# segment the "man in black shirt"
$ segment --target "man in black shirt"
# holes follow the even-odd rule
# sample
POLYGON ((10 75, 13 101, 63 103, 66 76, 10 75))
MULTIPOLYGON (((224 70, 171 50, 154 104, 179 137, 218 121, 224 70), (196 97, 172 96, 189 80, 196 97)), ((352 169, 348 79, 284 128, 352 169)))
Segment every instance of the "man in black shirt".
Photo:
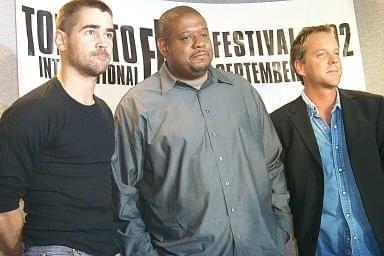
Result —
POLYGON ((11 255, 94 255, 112 255, 116 254, 115 232, 111 208, 111 176, 110 161, 114 148, 113 122, 111 112, 105 103, 93 94, 97 76, 107 69, 112 49, 113 28, 112 13, 109 7, 101 1, 93 0, 75 0, 63 5, 58 14, 55 40, 61 57, 61 66, 57 76, 16 101, 10 108, 5 111, 0 122, 0 254, 11 255), (19 204, 20 197, 24 199, 26 216, 25 224, 19 204))

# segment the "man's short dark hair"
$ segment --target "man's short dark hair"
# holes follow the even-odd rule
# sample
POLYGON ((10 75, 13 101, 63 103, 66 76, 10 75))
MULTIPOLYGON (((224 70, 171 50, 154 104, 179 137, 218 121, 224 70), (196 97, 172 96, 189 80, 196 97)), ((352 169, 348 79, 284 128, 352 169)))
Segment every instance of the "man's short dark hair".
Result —
POLYGON ((178 6, 165 11, 160 17, 158 25, 159 25, 159 38, 164 38, 162 39, 168 40, 171 33, 171 28, 175 23, 175 22, 179 17, 180 16, 184 14, 193 14, 197 15, 201 17, 205 20, 201 14, 195 9, 189 6, 178 6))
POLYGON ((63 6, 59 10, 56 20, 56 29, 65 32, 69 32, 73 28, 76 23, 78 17, 77 16, 81 9, 85 7, 96 8, 103 12, 108 12, 112 17, 112 11, 108 5, 103 2, 99 0, 73 0, 68 2, 63 6))

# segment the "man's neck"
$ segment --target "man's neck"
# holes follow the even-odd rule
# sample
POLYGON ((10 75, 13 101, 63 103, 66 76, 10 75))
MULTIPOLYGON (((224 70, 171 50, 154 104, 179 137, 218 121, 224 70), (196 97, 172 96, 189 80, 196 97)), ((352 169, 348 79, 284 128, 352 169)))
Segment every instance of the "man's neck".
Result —
POLYGON ((200 77, 193 79, 184 79, 178 78, 170 71, 168 66, 166 62, 165 67, 165 69, 169 76, 174 80, 178 80, 193 87, 197 89, 200 89, 201 87, 207 79, 208 77, 208 71, 207 71, 200 77))
POLYGON ((180 81, 185 83, 197 89, 200 89, 201 87, 207 79, 208 77, 208 72, 207 72, 201 77, 190 80, 179 79, 180 81))
POLYGON ((64 89, 68 94, 71 97, 76 101, 84 105, 94 105, 94 90, 96 83, 96 77, 89 76, 85 76, 81 74, 76 70, 72 68, 61 68, 57 76, 62 85, 64 89))
POLYGON ((316 106, 319 113, 318 113, 328 124, 331 122, 331 118, 332 116, 331 112, 335 104, 337 95, 337 88, 331 88, 327 89, 323 88, 319 89, 315 89, 307 87, 305 87, 304 91, 306 95, 316 106))

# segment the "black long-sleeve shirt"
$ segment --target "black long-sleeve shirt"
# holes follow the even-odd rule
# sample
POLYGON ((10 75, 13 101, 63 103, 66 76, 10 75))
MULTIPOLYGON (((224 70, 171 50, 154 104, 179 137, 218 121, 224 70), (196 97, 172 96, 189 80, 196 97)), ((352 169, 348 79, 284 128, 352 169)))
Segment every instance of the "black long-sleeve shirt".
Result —
POLYGON ((95 97, 95 104, 90 106, 82 105, 71 98, 64 90, 58 80, 54 78, 18 100, 3 114, 0 125, 0 212, 6 212, 17 208, 20 197, 24 198, 25 203, 26 221, 23 232, 23 240, 28 246, 45 245, 64 245, 84 251, 94 255, 114 255, 116 250, 115 239, 115 227, 113 222, 111 206, 111 176, 110 161, 114 148, 114 140, 112 114, 107 106, 102 100, 95 97))

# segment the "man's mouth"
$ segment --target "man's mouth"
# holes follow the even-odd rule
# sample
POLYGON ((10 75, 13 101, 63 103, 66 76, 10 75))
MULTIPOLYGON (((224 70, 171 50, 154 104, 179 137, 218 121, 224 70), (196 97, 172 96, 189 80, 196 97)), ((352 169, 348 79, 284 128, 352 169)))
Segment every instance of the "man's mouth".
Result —
POLYGON ((329 69, 328 68, 327 73, 339 73, 339 69, 333 68, 329 69))
POLYGON ((200 51, 191 55, 191 58, 196 58, 207 57, 209 56, 208 52, 204 51, 200 51))
POLYGON ((94 56, 101 60, 105 61, 109 60, 110 56, 107 52, 101 51, 103 52, 97 51, 99 52, 95 52, 91 55, 94 56))

